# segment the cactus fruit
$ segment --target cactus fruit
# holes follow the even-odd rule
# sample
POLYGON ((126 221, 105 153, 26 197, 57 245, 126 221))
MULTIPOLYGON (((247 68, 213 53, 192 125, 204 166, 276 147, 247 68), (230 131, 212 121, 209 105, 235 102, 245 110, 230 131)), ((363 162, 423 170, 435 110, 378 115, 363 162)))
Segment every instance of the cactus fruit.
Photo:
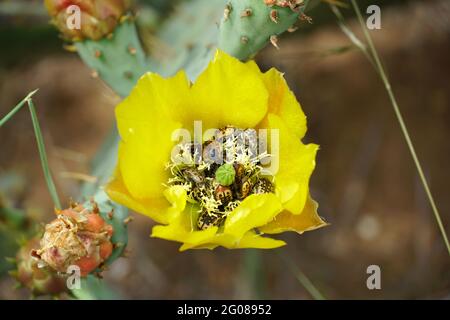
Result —
POLYGON ((94 196, 92 200, 83 204, 83 206, 89 210, 98 210, 99 214, 107 224, 112 226, 114 231, 110 240, 113 245, 113 250, 111 254, 104 263, 105 268, 119 258, 123 256, 128 242, 128 223, 131 221, 128 213, 128 209, 112 202, 104 191, 101 188, 94 196))
POLYGON ((67 290, 64 277, 58 274, 48 267, 39 265, 39 261, 30 254, 34 250, 39 249, 39 238, 35 237, 26 242, 17 253, 15 260, 17 270, 11 272, 12 276, 18 281, 19 285, 27 288, 31 291, 33 295, 57 295, 66 292, 67 290))
POLYGON ((68 271, 69 266, 75 265, 79 267, 81 276, 85 276, 102 266, 107 259, 111 256, 113 248, 111 238, 114 232, 112 225, 108 224, 100 214, 98 206, 94 202, 93 209, 85 208, 83 205, 73 204, 70 208, 57 212, 58 217, 46 225, 44 235, 40 242, 40 248, 32 252, 33 256, 39 259, 42 264, 48 266, 58 272, 64 273, 68 271))
POLYGON ((219 48, 228 53, 242 60, 247 60, 251 58, 270 42, 278 48, 277 37, 286 31, 291 29, 302 14, 301 9, 304 0, 230 0, 226 6, 220 28, 219 48))
POLYGON ((76 41, 86 39, 98 40, 106 36, 112 32, 128 9, 129 5, 129 0, 45 0, 44 2, 53 22, 61 32, 64 38, 72 41, 76 41), (76 19, 77 11, 79 14, 79 26, 70 24, 71 18, 76 19), (80 11, 72 10, 73 8, 80 11))

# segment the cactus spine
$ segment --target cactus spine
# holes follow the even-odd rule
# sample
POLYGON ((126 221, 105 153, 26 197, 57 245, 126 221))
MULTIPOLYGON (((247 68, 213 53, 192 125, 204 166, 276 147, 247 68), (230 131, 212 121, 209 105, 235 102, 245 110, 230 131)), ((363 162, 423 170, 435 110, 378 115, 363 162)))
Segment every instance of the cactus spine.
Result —
POLYGON ((251 58, 262 49, 270 42, 277 47, 277 37, 281 34, 290 29, 297 21, 301 14, 302 0, 286 0, 282 1, 272 0, 230 0, 226 6, 220 27, 219 48, 232 55, 242 60, 247 60, 251 58))

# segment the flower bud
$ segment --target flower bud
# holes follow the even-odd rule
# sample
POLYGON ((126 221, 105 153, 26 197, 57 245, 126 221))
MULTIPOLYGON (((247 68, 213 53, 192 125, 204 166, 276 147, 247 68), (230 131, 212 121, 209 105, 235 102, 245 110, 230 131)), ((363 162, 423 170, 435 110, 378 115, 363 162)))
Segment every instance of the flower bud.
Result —
POLYGON ((105 222, 105 221, 98 212, 98 208, 94 205, 94 209, 90 210, 80 205, 74 205, 72 208, 66 209, 58 213, 58 217, 46 226, 44 235, 40 243, 40 249, 35 251, 35 256, 39 257, 44 264, 59 272, 66 272, 70 265, 75 265, 80 268, 81 276, 85 276, 102 266, 106 259, 111 255, 113 247, 111 241, 111 237, 113 233, 113 227, 105 222))
POLYGON ((13 275, 20 284, 30 290, 34 295, 45 295, 49 294, 54 295, 65 292, 67 288, 65 285, 65 279, 49 268, 44 266, 40 266, 38 260, 30 254, 39 247, 39 238, 33 238, 26 243, 21 247, 16 256, 17 270, 18 271, 12 272, 13 275))
POLYGON ((119 22, 121 17, 125 14, 129 7, 129 0, 45 0, 45 5, 51 17, 53 22, 61 32, 64 38, 73 41, 87 39, 98 40, 113 32, 119 22))

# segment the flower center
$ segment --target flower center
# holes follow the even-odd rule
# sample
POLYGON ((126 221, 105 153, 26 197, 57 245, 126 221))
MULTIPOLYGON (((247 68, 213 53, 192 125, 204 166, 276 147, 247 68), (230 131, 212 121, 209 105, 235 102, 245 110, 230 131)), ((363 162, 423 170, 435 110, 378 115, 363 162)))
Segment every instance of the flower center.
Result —
POLYGON ((262 161, 270 155, 265 151, 261 153, 261 149, 265 149, 265 144, 259 139, 255 130, 251 129, 244 130, 228 126, 216 131, 212 138, 202 143, 182 143, 167 167, 171 172, 172 176, 169 180, 169 186, 179 185, 186 189, 189 202, 199 205, 199 214, 197 222, 198 229, 203 230, 213 226, 221 226, 230 212, 234 210, 244 199, 253 194, 274 193, 273 177, 265 175, 262 166, 262 161))

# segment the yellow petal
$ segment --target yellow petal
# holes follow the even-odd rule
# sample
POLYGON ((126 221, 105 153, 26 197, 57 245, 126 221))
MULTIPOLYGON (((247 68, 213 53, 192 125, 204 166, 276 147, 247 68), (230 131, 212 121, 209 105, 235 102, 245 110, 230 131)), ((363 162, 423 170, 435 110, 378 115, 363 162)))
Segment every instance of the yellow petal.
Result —
POLYGON ((282 209, 281 203, 275 194, 259 194, 255 195, 252 195, 248 197, 236 208, 229 214, 225 222, 224 229, 224 234, 228 234, 239 240, 248 231, 257 227, 264 225, 273 219, 282 209))
POLYGON ((218 232, 218 227, 212 227, 205 230, 197 230, 196 224, 198 217, 198 207, 193 205, 189 204, 183 212, 173 212, 170 223, 169 225, 165 226, 160 225, 153 227, 151 236, 158 238, 185 243, 195 244, 208 243, 208 240, 212 238, 218 232))
POLYGON ((255 69, 251 64, 246 64, 241 62, 237 59, 222 52, 218 51, 214 59, 207 68, 198 78, 192 88, 192 93, 193 105, 190 106, 191 116, 191 120, 202 120, 205 129, 220 128, 228 125, 232 125, 241 128, 251 128, 256 126, 263 118, 267 112, 268 104, 268 93, 260 75, 259 70, 255 69))
POLYGON ((290 131, 284 121, 278 116, 270 113, 267 118, 269 128, 279 130, 279 153, 273 152, 273 162, 278 160, 279 166, 278 171, 275 176, 278 195, 283 203, 283 207, 294 214, 298 214, 302 212, 309 190, 309 179, 315 167, 315 157, 318 150, 318 146, 314 144, 304 145, 297 136, 290 131))
POLYGON ((285 80, 283 74, 274 68, 272 68, 261 76, 269 93, 269 108, 268 113, 276 114, 285 122, 287 127, 299 138, 303 138, 307 130, 306 117, 301 107, 294 94, 290 89, 285 80))
POLYGON ((181 127, 181 121, 172 120, 173 116, 172 111, 180 106, 183 98, 188 96, 189 84, 182 73, 170 79, 164 79, 154 74, 146 74, 141 78, 129 97, 124 100, 116 109, 116 114, 121 141, 119 148, 119 168, 124 184, 132 197, 138 201, 162 197, 162 184, 167 182, 168 176, 165 166, 169 159, 174 144, 171 140, 173 131, 181 127), (177 90, 177 94, 170 93, 173 85, 177 90))
POLYGON ((180 251, 183 251, 191 249, 208 249, 212 250, 219 246, 222 246, 228 249, 240 249, 247 248, 268 249, 272 249, 280 247, 285 245, 286 243, 283 241, 257 235, 254 231, 249 231, 240 239, 233 238, 231 235, 225 234, 218 234, 211 238, 208 243, 198 244, 197 245, 185 243, 180 247, 180 251))
POLYGON ((266 225, 258 229, 263 233, 272 234, 280 233, 288 231, 292 231, 300 233, 307 231, 314 230, 326 226, 327 224, 318 214, 317 210, 318 206, 317 202, 313 200, 309 195, 304 208, 301 214, 295 215, 287 211, 285 211, 276 216, 274 220, 266 225))
POLYGON ((154 227, 152 231, 152 237, 160 238, 183 243, 180 251, 191 249, 213 249, 218 246, 222 246, 230 249, 237 248, 258 248, 269 249, 278 247, 285 244, 283 241, 262 237, 254 233, 251 229, 263 225, 272 220, 281 209, 281 205, 275 195, 271 194, 252 197, 247 198, 240 206, 241 210, 235 213, 235 220, 238 216, 242 219, 238 221, 231 221, 228 228, 231 232, 227 232, 227 221, 222 231, 217 227, 212 227, 205 230, 197 230, 196 223, 198 216, 198 206, 190 204, 186 205, 186 192, 179 189, 170 188, 173 190, 167 195, 167 199, 172 201, 172 212, 169 225, 165 226, 159 225, 154 227), (184 212, 179 210, 185 208, 184 212))
MULTIPOLYGON (((161 197, 155 198, 151 198, 139 201, 132 197, 126 188, 120 175, 120 173, 116 173, 115 178, 110 183, 106 185, 105 190, 110 198, 114 201, 123 205, 135 211, 145 215, 160 223, 168 224, 171 211, 168 211, 170 204, 161 192, 161 197)), ((180 199, 175 207, 180 207, 180 199)), ((170 193, 171 188, 165 192, 170 193)))

